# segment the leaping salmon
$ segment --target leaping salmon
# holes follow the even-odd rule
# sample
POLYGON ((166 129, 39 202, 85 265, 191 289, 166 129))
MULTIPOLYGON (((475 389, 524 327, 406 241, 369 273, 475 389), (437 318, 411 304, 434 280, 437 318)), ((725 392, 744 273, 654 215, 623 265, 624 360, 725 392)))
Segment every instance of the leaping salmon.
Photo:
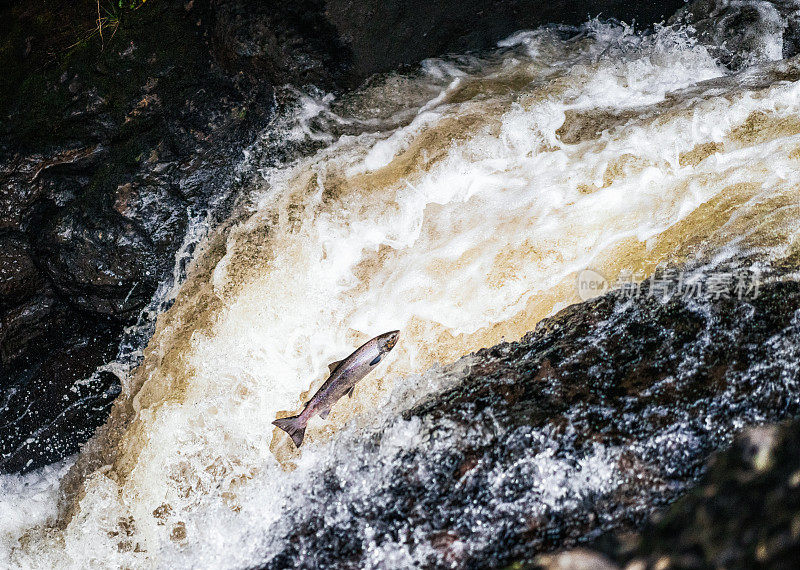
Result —
POLYGON ((322 419, 326 419, 332 406, 346 394, 351 397, 355 384, 366 376, 395 346, 399 335, 399 331, 392 331, 380 335, 365 343, 345 359, 329 364, 330 376, 309 401, 299 415, 275 420, 273 424, 288 433, 298 449, 302 444, 307 423, 315 414, 319 414, 322 419))

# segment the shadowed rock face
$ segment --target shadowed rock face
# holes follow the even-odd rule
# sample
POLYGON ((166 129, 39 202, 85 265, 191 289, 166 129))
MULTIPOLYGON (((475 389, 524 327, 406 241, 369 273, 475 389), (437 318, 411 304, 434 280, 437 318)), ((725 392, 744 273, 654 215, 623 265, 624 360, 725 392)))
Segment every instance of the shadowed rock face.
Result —
POLYGON ((652 2, 641 0, 557 0, 550 2, 541 2, 534 0, 441 0, 434 2, 415 0, 389 0, 382 2, 351 0, 328 0, 325 4, 327 15, 352 55, 351 64, 354 77, 360 78, 404 64, 413 64, 426 57, 487 48, 513 32, 550 23, 578 24, 600 14, 604 18, 615 18, 628 22, 634 21, 645 26, 664 20, 684 4, 681 0, 671 0, 652 2))
POLYGON ((298 485, 274 536, 265 541, 265 569, 307 564, 358 567, 375 561, 376 552, 402 551, 426 566, 495 567, 592 540, 606 532, 639 528, 654 510, 671 502, 698 478, 711 452, 728 443, 739 427, 794 416, 800 408, 798 368, 800 364, 800 283, 786 280, 764 284, 756 299, 658 300, 646 295, 631 302, 612 295, 567 308, 518 341, 483 350, 469 358, 470 372, 453 387, 376 430, 365 443, 342 444, 314 477, 298 485), (399 432, 415 444, 397 442, 399 432))
POLYGON ((656 569, 753 568, 761 567, 781 569, 796 568, 800 553, 800 425, 796 420, 790 423, 764 425, 743 430, 730 448, 713 456, 699 485, 668 508, 656 514, 648 525, 638 533, 604 537, 594 546, 597 550, 579 549, 537 558, 535 562, 520 567, 551 570, 601 567, 610 570, 622 568, 656 569), (574 566, 581 561, 586 566, 574 566))
POLYGON ((223 211, 237 181, 233 171, 243 148, 273 113, 272 84, 220 70, 209 51, 203 23, 212 18, 206 7, 158 1, 133 12, 125 12, 116 31, 107 23, 102 46, 98 35, 85 39, 91 32, 95 3, 46 3, 3 8, 1 17, 7 42, 1 54, 4 72, 0 94, 0 368, 0 472, 29 469, 73 453, 105 418, 114 395, 119 391, 119 380, 109 372, 83 384, 98 366, 115 356, 124 327, 134 324, 161 280, 170 274, 190 219, 223 211))
POLYGON ((661 567, 691 569, 714 567, 737 568, 795 568, 800 555, 800 423, 782 426, 772 425, 749 429, 740 436, 732 447, 712 460, 702 484, 668 510, 658 521, 643 531, 638 544, 621 559, 635 560, 647 568, 661 567))
POLYGON ((670 19, 668 23, 677 23, 689 26, 700 41, 709 47, 712 53, 727 67, 735 69, 760 61, 794 57, 800 50, 800 11, 795 3, 780 0, 767 2, 730 2, 723 0, 695 0, 689 2, 670 19))

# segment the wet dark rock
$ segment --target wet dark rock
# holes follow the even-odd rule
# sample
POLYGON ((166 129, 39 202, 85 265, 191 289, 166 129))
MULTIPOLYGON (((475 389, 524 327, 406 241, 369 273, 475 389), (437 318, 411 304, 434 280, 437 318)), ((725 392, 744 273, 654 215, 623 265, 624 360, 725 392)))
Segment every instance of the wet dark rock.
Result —
MULTIPOLYGON (((103 411, 109 408, 120 391, 120 380, 111 372, 101 372, 87 379, 85 370, 92 370, 114 356, 115 351, 109 350, 104 338, 120 334, 111 323, 100 325, 94 323, 73 331, 65 337, 69 344, 60 354, 66 363, 46 358, 40 359, 36 367, 29 367, 19 383, 1 392, 0 404, 4 409, 3 437, 0 441, 1 469, 9 472, 30 470, 36 462, 52 462, 71 454, 106 420, 103 411)), ((41 347, 42 353, 47 351, 46 344, 41 347)))
POLYGON ((308 83, 324 88, 354 86, 371 75, 418 63, 424 58, 489 48, 513 32, 550 23, 579 24, 596 15, 647 25, 664 20, 684 4, 681 0, 665 0, 658 2, 639 0, 562 0, 546 3, 529 0, 440 0, 433 2, 414 0, 357 1, 353 0, 307 0, 295 2, 266 2, 255 0, 212 0, 214 19, 211 34, 216 56, 221 65, 268 75, 277 82, 308 83))
POLYGON ((326 14, 326 3, 322 0, 308 0, 296 2, 262 2, 250 0, 212 0, 214 20, 210 30, 215 56, 220 64, 231 70, 245 69, 247 73, 269 77, 278 84, 291 83, 299 86, 306 84, 328 89, 340 86, 348 77, 354 57, 341 41, 339 33, 326 14))
POLYGON ((786 27, 783 34, 783 58, 790 58, 800 54, 800 9, 787 15, 786 22, 786 27))
POLYGON ((4 49, 0 55, 6 73, 0 86, 0 237, 3 267, 0 271, 0 394, 17 394, 0 408, 0 471, 34 467, 73 452, 105 418, 111 400, 106 396, 117 378, 79 384, 114 355, 124 327, 133 324, 159 284, 173 270, 174 256, 192 219, 222 214, 239 181, 235 169, 243 150, 272 116, 274 105, 271 77, 253 77, 217 66, 207 38, 208 6, 189 8, 182 2, 153 2, 134 11, 120 10, 120 24, 114 31, 108 24, 104 39, 91 34, 96 3, 47 3, 3 8, 1 18, 11 47, 28 41, 32 49, 4 49), (80 404, 68 395, 81 393, 80 404), (64 17, 72 26, 56 25, 64 17), (52 445, 59 432, 64 442, 52 445))
POLYGON ((640 534, 625 537, 612 552, 621 564, 643 569, 762 568, 787 569, 796 568, 800 555, 800 422, 761 426, 745 430, 730 448, 713 458, 701 483, 688 494, 654 519, 640 534))
POLYGON ((31 293, 41 287, 41 277, 33 259, 28 242, 22 235, 9 234, 0 235, 0 299, 9 304, 14 304, 30 297, 31 293))
POLYGON ((423 58, 488 48, 515 31, 533 28, 550 23, 579 24, 596 15, 630 22, 634 21, 645 26, 664 20, 683 5, 683 0, 669 0, 654 2, 639 0, 557 0, 545 3, 534 0, 441 0, 434 2, 419 0, 385 0, 380 2, 351 0, 328 0, 325 4, 327 15, 338 31, 342 42, 352 54, 351 64, 354 77, 361 78, 405 64, 414 64, 423 58))
POLYGON ((792 57, 797 54, 800 43, 798 24, 800 20, 800 8, 791 0, 773 0, 762 2, 731 2, 724 0, 694 0, 672 17, 671 22, 690 26, 696 35, 723 64, 733 69, 738 69, 754 63, 792 57))
MULTIPOLYGON (((668 508, 655 513, 650 522, 638 533, 605 537, 594 547, 603 551, 621 567, 644 570, 658 569, 751 568, 794 569, 800 559, 800 421, 769 424, 745 429, 728 449, 713 456, 701 481, 687 494, 668 508)), ((554 568, 553 560, 569 558, 571 551, 555 557, 539 559, 531 568, 554 568)), ((597 551, 581 550, 587 556, 605 556, 597 551)))
MULTIPOLYGON (((287 504, 276 535, 265 540, 263 567, 362 567, 381 553, 400 551, 425 567, 502 567, 513 562, 533 564, 541 554, 592 542, 612 531, 632 531, 642 527, 653 512, 673 502, 698 480, 711 453, 729 444, 737 429, 794 416, 800 411, 800 283, 776 275, 762 285, 757 298, 692 299, 676 296, 663 302, 647 294, 629 300, 615 294, 567 308, 516 343, 499 344, 443 371, 458 376, 460 367, 470 366, 454 387, 435 396, 355 442, 339 437, 328 460, 296 489, 297 500, 287 504)), ((769 455, 758 446, 752 457, 769 455)), ((795 463, 787 462, 781 469, 792 470, 795 463)))

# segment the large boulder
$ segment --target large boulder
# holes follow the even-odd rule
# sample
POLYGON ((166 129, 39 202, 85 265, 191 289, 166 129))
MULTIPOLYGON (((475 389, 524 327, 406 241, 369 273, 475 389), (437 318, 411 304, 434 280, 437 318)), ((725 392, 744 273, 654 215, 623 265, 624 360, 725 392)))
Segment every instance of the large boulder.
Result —
POLYGON ((658 511, 640 532, 605 536, 591 549, 582 548, 537 557, 532 563, 520 564, 520 568, 562 570, 601 567, 610 570, 625 568, 643 570, 699 570, 707 568, 795 568, 800 555, 800 421, 763 425, 745 429, 730 448, 713 456, 700 483, 686 495, 668 508, 658 511), (598 565, 579 566, 583 561, 598 565))
POLYGON ((660 516, 642 532, 634 546, 627 544, 620 558, 644 568, 698 569, 705 568, 795 568, 800 558, 800 423, 795 422, 787 425, 768 425, 748 429, 738 437, 731 449, 716 456, 710 463, 702 484, 660 516))

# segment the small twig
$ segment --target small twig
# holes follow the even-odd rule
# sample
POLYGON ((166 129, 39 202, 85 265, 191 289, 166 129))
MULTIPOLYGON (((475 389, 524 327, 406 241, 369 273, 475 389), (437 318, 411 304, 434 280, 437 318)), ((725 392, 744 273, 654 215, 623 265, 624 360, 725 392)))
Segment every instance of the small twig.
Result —
POLYGON ((104 47, 103 28, 102 30, 103 23, 103 19, 101 13, 100 0, 97 0, 97 14, 98 18, 97 18, 99 34, 101 39, 101 51, 104 51, 104 47))

